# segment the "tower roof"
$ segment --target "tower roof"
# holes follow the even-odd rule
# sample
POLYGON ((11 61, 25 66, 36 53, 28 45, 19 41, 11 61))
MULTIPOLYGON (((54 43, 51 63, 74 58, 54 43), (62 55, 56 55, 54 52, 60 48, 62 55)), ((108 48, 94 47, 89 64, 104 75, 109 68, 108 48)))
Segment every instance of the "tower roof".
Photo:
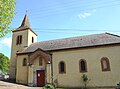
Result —
POLYGON ((25 14, 24 18, 20 27, 21 27, 25 26, 30 27, 30 25, 27 14, 25 14))
POLYGON ((27 14, 25 14, 24 18, 20 27, 15 30, 12 31, 15 32, 27 30, 29 30, 32 31, 37 37, 37 35, 30 27, 30 25, 27 14))

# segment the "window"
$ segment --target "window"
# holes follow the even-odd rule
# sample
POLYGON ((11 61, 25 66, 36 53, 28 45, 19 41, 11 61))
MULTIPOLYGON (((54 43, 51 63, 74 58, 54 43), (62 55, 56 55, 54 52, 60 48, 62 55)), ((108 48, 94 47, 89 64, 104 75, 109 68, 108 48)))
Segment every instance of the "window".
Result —
POLYGON ((110 67, 109 60, 107 57, 103 57, 102 59, 101 57, 101 63, 102 71, 110 71, 110 67))
POLYGON ((80 72, 87 72, 87 64, 86 60, 82 59, 81 59, 79 63, 79 66, 80 72))
POLYGON ((59 73, 65 73, 66 71, 66 66, 64 62, 62 60, 59 64, 59 73))
POLYGON ((32 43, 34 43, 34 37, 32 37, 32 43))
POLYGON ((42 66, 42 57, 39 57, 39 66, 42 66))
POLYGON ((22 44, 22 35, 19 36, 20 40, 19 38, 19 44, 22 44))
POLYGON ((22 35, 18 35, 17 37, 16 44, 19 45, 17 44, 22 44, 22 35))
POLYGON ((27 59, 25 57, 23 60, 23 66, 27 66, 27 59))
POLYGON ((19 44, 19 36, 17 36, 16 44, 19 44))

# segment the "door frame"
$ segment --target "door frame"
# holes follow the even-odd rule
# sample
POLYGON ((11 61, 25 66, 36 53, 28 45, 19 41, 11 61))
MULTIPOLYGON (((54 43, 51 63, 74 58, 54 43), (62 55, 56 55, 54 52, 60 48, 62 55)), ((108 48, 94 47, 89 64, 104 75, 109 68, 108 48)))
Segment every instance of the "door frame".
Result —
POLYGON ((41 87, 45 86, 45 70, 37 70, 36 74, 37 76, 36 77, 37 83, 37 87, 41 87))
POLYGON ((45 75, 45 85, 46 83, 46 69, 44 68, 34 68, 34 69, 33 73, 34 71, 33 77, 34 81, 33 79, 34 83, 34 86, 38 87, 37 86, 37 70, 44 70, 45 74, 44 77, 45 75))

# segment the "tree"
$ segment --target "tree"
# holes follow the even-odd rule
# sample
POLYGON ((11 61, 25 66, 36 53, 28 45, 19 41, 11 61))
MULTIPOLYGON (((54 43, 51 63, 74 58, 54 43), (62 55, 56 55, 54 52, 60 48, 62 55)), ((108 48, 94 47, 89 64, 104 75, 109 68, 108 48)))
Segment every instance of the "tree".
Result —
POLYGON ((10 61, 8 57, 1 53, 0 54, 0 69, 3 73, 7 73, 9 69, 9 65, 10 61))
POLYGON ((4 36, 9 32, 10 32, 10 24, 14 16, 15 8, 15 1, 13 0, 0 0, 0 38, 4 36))

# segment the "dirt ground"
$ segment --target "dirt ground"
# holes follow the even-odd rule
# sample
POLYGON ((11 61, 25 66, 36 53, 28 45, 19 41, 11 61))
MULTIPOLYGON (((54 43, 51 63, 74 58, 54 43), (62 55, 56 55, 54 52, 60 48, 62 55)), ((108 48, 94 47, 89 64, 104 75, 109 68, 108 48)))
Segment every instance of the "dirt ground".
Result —
POLYGON ((22 85, 12 83, 4 82, 5 81, 0 81, 0 89, 43 89, 40 87, 30 87, 22 85))

